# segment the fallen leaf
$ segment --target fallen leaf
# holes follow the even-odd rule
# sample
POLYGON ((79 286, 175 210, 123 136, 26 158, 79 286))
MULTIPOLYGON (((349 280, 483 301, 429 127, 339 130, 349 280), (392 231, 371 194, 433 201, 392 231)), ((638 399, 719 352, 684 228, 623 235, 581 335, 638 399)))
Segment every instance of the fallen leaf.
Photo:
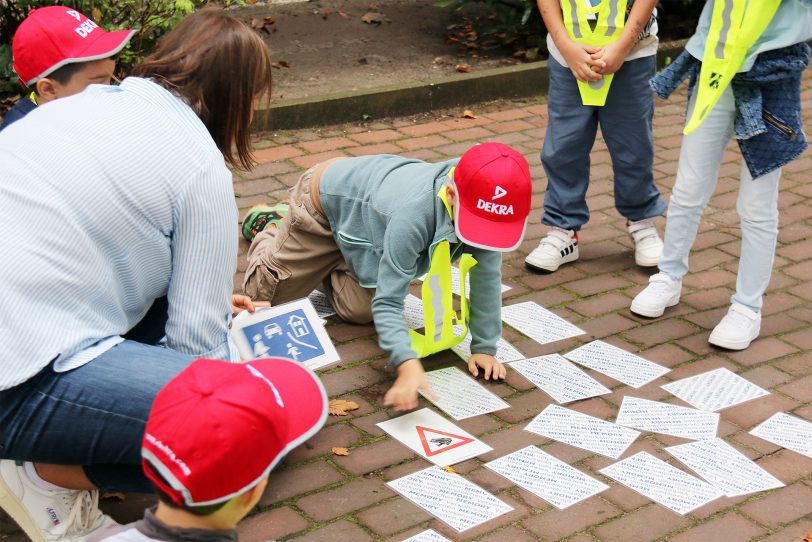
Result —
POLYGON ((329 414, 337 416, 346 416, 349 411, 357 410, 360 406, 354 402, 341 399, 332 399, 329 403, 329 414))
POLYGON ((802 540, 804 542, 812 542, 812 533, 807 533, 802 540))
POLYGON ((469 71, 469 67, 466 65, 457 65, 455 68, 456 71, 464 73, 468 73, 469 71))
POLYGON ((360 18, 364 23, 371 24, 379 25, 383 23, 388 21, 387 17, 383 13, 377 12, 369 12, 360 18))
POLYGON ((465 110, 463 113, 463 118, 472 119, 477 119, 478 117, 470 110, 465 110))
POLYGON ((252 18, 251 21, 251 28, 256 29, 261 29, 264 27, 264 23, 265 22, 260 19, 256 18, 252 18))
POLYGON ((338 11, 339 16, 346 18, 348 17, 348 14, 345 12, 341 10, 338 11))
POLYGON ((443 467, 443 471, 444 470, 447 472, 454 474, 458 474, 456 470, 452 467, 450 466, 443 467))
POLYGON ((287 61, 283 60, 279 60, 279 61, 272 62, 272 68, 278 68, 276 69, 284 68, 288 68, 291 66, 290 65, 287 61))
POLYGON ((333 454, 337 455, 338 456, 346 456, 350 455, 350 453, 348 449, 344 447, 333 447, 332 450, 333 454))
POLYGON ((264 24, 267 25, 275 24, 275 20, 273 16, 265 16, 264 19, 264 24))

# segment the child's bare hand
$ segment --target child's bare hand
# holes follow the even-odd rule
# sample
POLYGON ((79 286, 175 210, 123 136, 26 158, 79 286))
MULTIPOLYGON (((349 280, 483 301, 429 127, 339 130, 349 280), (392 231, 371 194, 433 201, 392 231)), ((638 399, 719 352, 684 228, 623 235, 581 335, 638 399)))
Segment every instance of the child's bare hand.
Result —
POLYGON ((386 394, 384 398, 384 405, 399 411, 415 409, 418 405, 418 389, 424 392, 433 400, 437 400, 428 383, 420 360, 416 359, 409 359, 398 366, 398 376, 393 385, 386 394))
POLYGON ((594 71, 602 75, 608 75, 614 73, 619 70, 623 63, 628 52, 619 42, 612 42, 604 47, 598 52, 591 54, 591 59, 595 63, 594 71), (601 61, 604 64, 596 64, 601 61))
POLYGON ((598 80, 603 76, 595 70, 599 69, 605 69, 605 62, 600 58, 592 58, 596 55, 599 55, 602 49, 598 47, 588 45, 570 40, 558 47, 571 71, 576 79, 583 82, 598 80))
POLYGON ((469 372, 476 377, 479 373, 478 368, 482 368, 486 380, 494 379, 492 380, 504 379, 506 376, 506 369, 504 365, 496 360, 494 356, 488 354, 478 353, 472 355, 468 361, 469 372))
POLYGON ((256 308, 265 307, 271 307, 269 302, 253 302, 250 297, 238 294, 233 294, 231 300, 232 316, 235 316, 244 310, 246 310, 251 313, 255 312, 256 308))

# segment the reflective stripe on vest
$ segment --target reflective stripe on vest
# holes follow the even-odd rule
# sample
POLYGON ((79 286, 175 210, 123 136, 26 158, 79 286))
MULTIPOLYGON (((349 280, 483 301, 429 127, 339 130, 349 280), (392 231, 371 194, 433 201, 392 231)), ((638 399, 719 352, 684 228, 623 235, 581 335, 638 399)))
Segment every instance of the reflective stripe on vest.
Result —
POLYGON ((706 118, 743 64, 749 50, 755 43, 769 24, 779 7, 780 0, 715 0, 698 82, 695 88, 696 97, 693 111, 683 133, 688 134, 695 130, 706 118))
MULTIPOLYGON (((471 254, 463 254, 459 260, 460 282, 460 313, 454 311, 450 244, 447 240, 437 243, 432 251, 429 270, 422 284, 421 293, 424 316, 424 334, 409 329, 412 348, 420 358, 451 348, 461 343, 468 333, 469 310, 466 287, 466 279, 470 270, 478 263, 471 254)), ((447 211, 452 215, 446 196, 447 187, 443 186, 438 195, 445 205, 447 211)), ((453 167, 449 174, 453 175, 453 167)))
MULTIPOLYGON (((601 0, 597 6, 586 6, 587 0, 561 0, 562 12, 565 27, 571 39, 575 41, 598 47, 603 47, 617 40, 624 29, 627 0, 601 0), (595 15, 597 19, 593 26, 588 19, 588 15, 595 15)), ((614 74, 606 74, 600 80, 585 82, 577 81, 583 104, 590 106, 604 106, 614 74)))

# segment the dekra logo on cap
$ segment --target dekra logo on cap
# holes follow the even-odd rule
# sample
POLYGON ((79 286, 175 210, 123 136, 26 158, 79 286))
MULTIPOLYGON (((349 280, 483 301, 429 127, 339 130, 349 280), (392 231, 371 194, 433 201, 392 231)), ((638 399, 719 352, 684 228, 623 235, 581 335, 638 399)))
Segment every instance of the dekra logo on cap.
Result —
MULTIPOLYGON (((499 215, 513 215, 514 213, 513 205, 508 205, 492 203, 479 198, 477 204, 477 209, 482 209, 488 212, 499 215)), ((497 200, 507 195, 507 190, 497 185, 491 200, 497 200)))

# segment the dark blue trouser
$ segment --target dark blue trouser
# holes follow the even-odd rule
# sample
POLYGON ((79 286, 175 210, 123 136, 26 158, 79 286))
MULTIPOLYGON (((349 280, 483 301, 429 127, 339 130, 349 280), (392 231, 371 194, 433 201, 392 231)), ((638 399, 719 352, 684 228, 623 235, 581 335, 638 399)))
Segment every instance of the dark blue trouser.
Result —
POLYGON ((615 205, 620 214, 630 220, 635 221, 663 214, 665 206, 654 183, 652 171, 653 155, 653 94, 648 83, 655 71, 656 61, 654 55, 625 62, 614 76, 605 106, 583 106, 575 78, 570 70, 551 58, 548 62, 550 78, 548 101, 548 126, 540 158, 548 180, 544 201, 543 224, 578 231, 590 218, 585 196, 589 184, 590 154, 599 124, 611 157, 614 176, 615 205))

